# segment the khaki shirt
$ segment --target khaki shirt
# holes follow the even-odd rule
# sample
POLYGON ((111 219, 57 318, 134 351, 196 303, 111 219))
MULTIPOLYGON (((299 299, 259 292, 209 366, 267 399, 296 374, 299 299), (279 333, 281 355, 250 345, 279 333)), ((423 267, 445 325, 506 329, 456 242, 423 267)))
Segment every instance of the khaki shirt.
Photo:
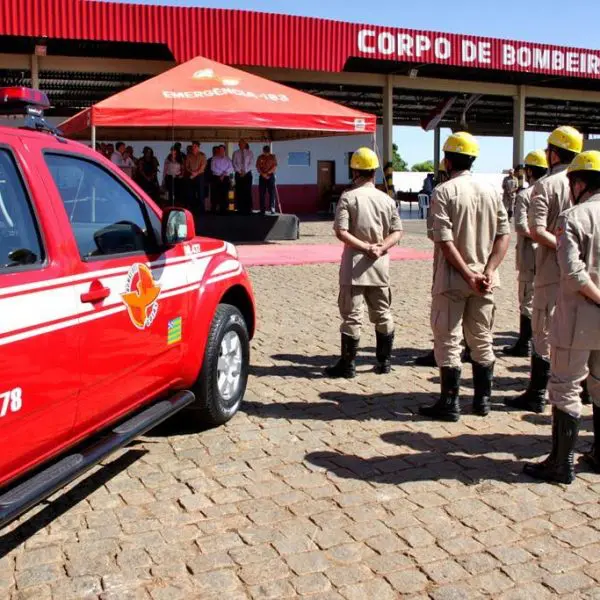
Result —
POLYGON ((600 350, 600 308, 579 293, 580 288, 591 281, 600 286, 600 193, 597 193, 582 203, 572 207, 563 212, 558 219, 557 230, 558 245, 557 254, 560 271, 560 283, 557 300, 557 304, 552 323, 552 345, 562 348, 572 348, 578 350, 600 350))
MULTIPOLYGON (((550 233, 555 234, 559 215, 571 205, 569 185, 567 174, 567 165, 560 165, 553 168, 551 173, 537 181, 533 188, 529 213, 529 226, 532 231, 536 227, 543 227, 550 233)), ((561 279, 555 250, 539 244, 536 252, 535 287, 543 287, 549 285, 557 285, 561 279)))
MULTIPOLYGON (((498 191, 489 184, 475 181, 467 170, 454 176, 448 181, 436 187, 433 193, 432 211, 433 225, 433 240, 437 243, 452 241, 469 268, 475 272, 482 273, 490 256, 496 237, 511 233, 507 214, 498 191)), ((437 252, 432 294, 439 294, 451 291, 470 291, 470 287, 457 270, 447 262, 442 252, 437 252)), ((499 285, 499 278, 496 272, 494 286, 499 285)))
POLYGON ((185 162, 185 168, 188 175, 193 174, 197 172, 200 174, 204 172, 206 168, 207 162, 207 158, 203 152, 199 152, 198 154, 194 154, 190 152, 186 157, 185 162))
POLYGON ((264 153, 257 158, 256 167, 259 174, 265 175, 269 175, 273 174, 276 170, 278 164, 276 156, 271 153, 266 154, 264 153))
POLYGON ((517 178, 508 176, 503 180, 502 186, 503 190, 503 199, 514 199, 518 188, 519 183, 517 178))
MULTIPOLYGON (((402 225, 395 202, 385 193, 376 189, 371 182, 344 192, 338 202, 334 225, 335 230, 346 230, 360 240, 370 244, 380 244, 393 232, 402 230, 402 225)), ((340 285, 371 286, 389 287, 389 255, 385 255, 376 260, 361 252, 346 245, 343 251, 339 276, 340 285)))
POLYGON ((517 234, 516 255, 516 268, 519 272, 519 281, 533 281, 535 272, 535 251, 537 244, 529 236, 528 215, 533 189, 533 185, 517 193, 517 195, 514 212, 515 216, 515 230, 517 234))

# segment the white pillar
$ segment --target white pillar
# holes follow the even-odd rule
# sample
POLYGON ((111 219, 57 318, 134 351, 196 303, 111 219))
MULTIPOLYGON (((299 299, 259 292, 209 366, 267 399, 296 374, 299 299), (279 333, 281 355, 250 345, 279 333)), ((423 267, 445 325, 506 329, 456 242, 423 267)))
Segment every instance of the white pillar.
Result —
POLYGON ((393 91, 392 76, 387 76, 385 84, 383 88, 383 159, 384 165, 393 160, 393 91))
POLYGON ((522 86, 518 86, 518 93, 513 100, 513 164, 510 166, 516 166, 522 162, 524 154, 525 113, 526 108, 525 107, 526 98, 522 86))
POLYGON ((96 145, 96 126, 94 125, 92 125, 91 130, 91 141, 92 149, 95 149, 96 145))
POLYGON ((436 177, 438 176, 440 160, 441 156, 440 151, 441 153, 441 131, 439 126, 434 129, 434 155, 433 159, 434 165, 434 172, 436 177))
POLYGON ((39 61, 38 56, 34 54, 35 55, 31 55, 31 81, 33 89, 39 89, 39 61))

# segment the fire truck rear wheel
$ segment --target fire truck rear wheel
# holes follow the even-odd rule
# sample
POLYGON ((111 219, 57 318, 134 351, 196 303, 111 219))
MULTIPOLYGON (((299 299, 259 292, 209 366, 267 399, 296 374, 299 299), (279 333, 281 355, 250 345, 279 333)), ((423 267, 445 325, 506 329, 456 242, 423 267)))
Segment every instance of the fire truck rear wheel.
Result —
POLYGON ((197 398, 194 408, 201 422, 209 426, 218 426, 230 420, 239 409, 245 393, 249 368, 249 336, 247 327, 241 312, 234 306, 227 304, 220 304, 217 309, 211 327, 206 347, 202 370, 193 390, 197 398))

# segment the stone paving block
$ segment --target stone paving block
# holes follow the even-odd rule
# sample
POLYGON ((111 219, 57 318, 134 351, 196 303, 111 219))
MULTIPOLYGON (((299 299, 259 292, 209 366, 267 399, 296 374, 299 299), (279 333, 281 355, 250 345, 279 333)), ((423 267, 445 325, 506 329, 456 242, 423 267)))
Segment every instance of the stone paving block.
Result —
POLYGON ((331 582, 321 573, 314 573, 312 574, 304 575, 294 578, 292 582, 297 593, 301 595, 311 595, 319 593, 325 593, 331 590, 331 582))
POLYGON ((269 544, 261 544, 263 545, 251 546, 242 546, 233 548, 229 551, 229 555, 237 564, 242 566, 248 564, 265 562, 275 558, 277 558, 277 553, 269 544))
POLYGON ((283 560, 278 558, 265 562, 246 565, 239 571, 239 577, 249 586, 259 585, 270 581, 289 578, 290 571, 287 565, 283 560))
POLYGON ((325 553, 320 551, 316 551, 314 552, 305 552, 298 554, 287 555, 285 559, 289 567, 298 575, 302 575, 326 571, 330 565, 330 561, 325 553))
POLYGON ((437 541, 441 548, 453 556, 459 556, 478 553, 484 550, 484 546, 473 538, 471 537, 453 537, 449 539, 441 539, 437 541))
POLYGON ((397 594, 387 581, 381 579, 374 579, 369 581, 344 587, 339 590, 341 595, 348 600, 364 600, 368 598, 380 600, 396 600, 397 594))
POLYGON ((411 568, 415 565, 414 561, 408 556, 399 552, 398 554, 391 554, 380 556, 376 555, 372 556, 365 561, 365 564, 376 573, 380 575, 386 575, 393 572, 411 568))
POLYGON ((486 552, 470 555, 465 557, 461 557, 457 559, 461 566, 472 575, 476 575, 488 572, 493 570, 500 565, 499 561, 486 552))
POLYGON ((539 564, 544 569, 552 573, 562 573, 575 570, 587 565, 587 561, 585 559, 573 552, 565 549, 566 550, 550 555, 545 555, 539 564))
POLYGON ((493 598, 514 587, 514 581, 500 570, 495 570, 478 576, 472 580, 471 585, 476 589, 493 598))
POLYGON ((551 592, 540 583, 532 583, 515 589, 515 588, 505 592, 498 597, 498 600, 544 600, 553 596, 551 592))
POLYGON ((439 585, 443 585, 451 583, 455 583, 468 577, 467 571, 456 562, 452 560, 445 560, 443 561, 430 563, 421 567, 425 574, 435 583, 439 585))
POLYGON ((206 554, 213 552, 217 552, 226 551, 243 545, 243 541, 237 533, 233 532, 229 532, 221 534, 198 538, 196 543, 202 552, 206 554))
POLYGON ((575 548, 580 548, 590 544, 600 542, 600 531, 599 531, 587 526, 581 526, 568 529, 560 530, 555 533, 555 537, 560 540, 575 548))
POLYGON ((357 584, 373 577, 372 571, 363 565, 354 565, 350 566, 342 566, 332 567, 327 570, 325 574, 335 587, 340 588, 345 586, 357 584))
POLYGON ((46 564, 30 568, 26 570, 19 571, 15 573, 15 579, 18 590, 22 591, 34 587, 43 585, 56 583, 60 579, 64 572, 60 565, 52 564, 46 564))
POLYGON ((46 585, 37 585, 30 587, 14 591, 11 596, 11 600, 52 600, 52 592, 50 586, 46 585))
POLYGON ((558 594, 564 594, 577 591, 583 588, 590 587, 594 583, 592 579, 580 572, 575 572, 571 573, 549 575, 544 578, 544 584, 558 594))
POLYGON ((398 593, 403 595, 412 594, 425 590, 428 585, 428 580, 422 572, 416 569, 409 569, 392 573, 386 576, 386 578, 392 586, 398 593))
POLYGON ((439 587, 432 591, 429 597, 433 600, 463 600, 467 599, 472 600, 476 600, 483 597, 482 595, 477 592, 471 587, 457 585, 451 585, 439 587))
POLYGON ((432 535, 427 532, 423 527, 415 527, 413 528, 408 528, 397 532, 399 536, 407 542, 411 547, 416 548, 428 546, 432 545, 435 541, 432 535))

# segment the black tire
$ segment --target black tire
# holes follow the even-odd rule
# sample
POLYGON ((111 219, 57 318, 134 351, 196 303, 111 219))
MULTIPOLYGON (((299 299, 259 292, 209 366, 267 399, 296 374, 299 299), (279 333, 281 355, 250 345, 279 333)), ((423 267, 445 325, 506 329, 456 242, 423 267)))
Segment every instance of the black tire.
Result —
POLYGON ((230 420, 238 411, 244 396, 247 383, 249 367, 249 336, 246 324, 240 311, 234 306, 227 304, 220 304, 217 308, 210 329, 201 372, 192 390, 196 395, 196 402, 191 406, 197 418, 203 425, 214 427, 221 425, 230 420), (241 348, 242 359, 238 384, 235 390, 229 398, 224 398, 219 389, 218 380, 218 364, 223 340, 230 331, 238 335, 241 348))

